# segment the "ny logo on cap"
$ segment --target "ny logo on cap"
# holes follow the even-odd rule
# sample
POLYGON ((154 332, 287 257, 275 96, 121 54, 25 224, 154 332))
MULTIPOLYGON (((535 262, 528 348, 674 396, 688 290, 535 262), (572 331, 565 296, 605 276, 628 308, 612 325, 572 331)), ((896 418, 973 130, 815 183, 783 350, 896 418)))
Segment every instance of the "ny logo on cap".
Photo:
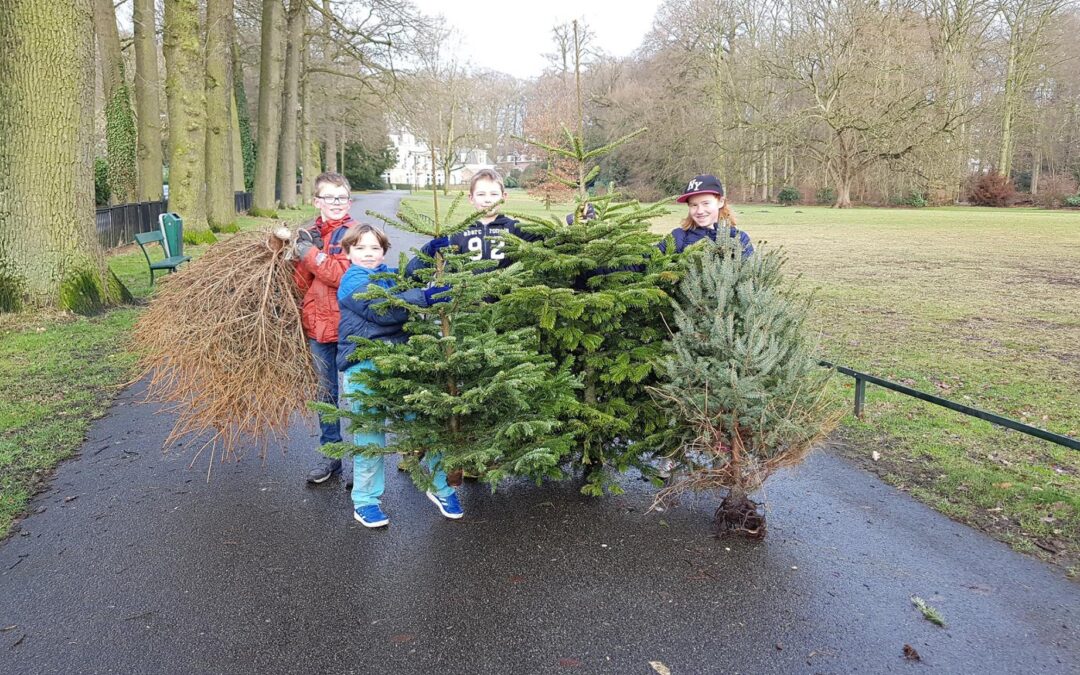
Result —
POLYGON ((694 191, 698 189, 702 185, 703 181, 692 180, 688 183, 687 191, 694 191))

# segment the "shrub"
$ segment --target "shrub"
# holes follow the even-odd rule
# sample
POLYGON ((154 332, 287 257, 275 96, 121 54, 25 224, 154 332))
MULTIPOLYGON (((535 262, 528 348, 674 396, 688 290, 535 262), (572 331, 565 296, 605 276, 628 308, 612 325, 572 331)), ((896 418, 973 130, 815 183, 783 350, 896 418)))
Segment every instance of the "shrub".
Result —
POLYGON ((104 206, 108 205, 111 194, 109 183, 109 170, 107 160, 101 157, 97 157, 94 161, 94 172, 95 202, 97 206, 104 206))
POLYGON ((836 200, 836 195, 835 190, 830 187, 824 187, 817 190, 815 194, 815 200, 818 205, 832 205, 836 200))
POLYGON ((1066 174, 1054 174, 1040 182, 1038 192, 1034 197, 1035 204, 1044 208, 1054 209, 1063 207, 1068 197, 1076 195, 1077 191, 1077 182, 1070 176, 1066 174))
POLYGON ((968 199, 972 204, 982 206, 1003 207, 1011 205, 1016 200, 1016 191, 1011 180, 1007 177, 997 172, 991 172, 973 177, 968 190, 968 199))
POLYGON ((902 205, 917 208, 922 208, 928 205, 927 199, 922 192, 912 191, 910 194, 900 200, 902 205))
POLYGON ((1080 208, 1080 195, 1072 195, 1065 198, 1064 202, 1064 206, 1070 208, 1080 208))
POLYGON ((779 203, 785 206, 793 205, 801 200, 801 193, 794 187, 788 186, 781 189, 777 196, 777 199, 779 203))

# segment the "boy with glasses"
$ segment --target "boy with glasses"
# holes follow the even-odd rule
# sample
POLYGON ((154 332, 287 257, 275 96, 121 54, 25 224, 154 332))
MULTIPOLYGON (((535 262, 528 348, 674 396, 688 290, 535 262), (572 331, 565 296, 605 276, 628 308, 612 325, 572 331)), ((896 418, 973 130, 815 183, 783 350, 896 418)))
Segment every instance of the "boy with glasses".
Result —
MULTIPOLYGON (((349 181, 342 174, 326 172, 315 179, 314 202, 320 213, 311 227, 299 230, 296 246, 297 260, 294 277, 302 294, 302 323, 320 381, 320 401, 338 405, 338 327, 340 316, 337 294, 341 279, 350 266, 350 260, 339 243, 354 222, 350 217, 351 191, 349 181)), ((321 457, 307 475, 309 484, 320 484, 341 471, 341 460, 321 457)), ((328 422, 320 419, 320 445, 343 441, 339 422, 328 422)))

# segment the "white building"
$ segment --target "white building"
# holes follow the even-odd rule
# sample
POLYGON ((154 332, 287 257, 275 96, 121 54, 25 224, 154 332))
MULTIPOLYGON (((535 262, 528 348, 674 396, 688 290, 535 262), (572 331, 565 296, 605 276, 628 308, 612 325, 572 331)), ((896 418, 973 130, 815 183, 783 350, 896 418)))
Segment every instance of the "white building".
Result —
MULTIPOLYGON (((432 180, 431 153, 427 145, 419 140, 410 132, 402 127, 397 132, 388 134, 397 155, 397 163, 388 171, 389 182, 393 184, 406 184, 422 188, 430 185, 432 180)), ((450 175, 450 185, 463 185, 468 183, 478 170, 495 168, 488 160, 486 150, 475 148, 460 151, 450 175)), ((438 169, 433 177, 436 185, 442 185, 444 178, 442 171, 438 169)))

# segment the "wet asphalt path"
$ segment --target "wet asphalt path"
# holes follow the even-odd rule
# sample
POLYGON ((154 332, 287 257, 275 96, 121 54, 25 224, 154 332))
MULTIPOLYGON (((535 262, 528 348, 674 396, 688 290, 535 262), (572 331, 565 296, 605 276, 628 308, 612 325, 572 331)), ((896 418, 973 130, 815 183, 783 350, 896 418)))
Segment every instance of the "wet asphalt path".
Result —
MULTIPOLYGON (((0 546, 0 673, 655 673, 649 661, 664 663, 672 673, 1071 673, 1080 668, 1080 587, 1051 569, 930 510, 827 452, 816 453, 803 467, 776 475, 768 484, 769 536, 763 542, 719 541, 708 536, 713 497, 664 514, 647 513, 652 490, 628 476, 625 495, 598 500, 580 496, 577 483, 507 485, 496 494, 471 482, 461 489, 466 518, 447 522, 403 475, 388 469, 385 506, 393 522, 385 531, 367 531, 354 521, 343 480, 310 489, 303 481, 317 439, 299 424, 287 453, 217 467, 207 484, 205 460, 190 470, 184 448, 164 456, 160 449, 172 418, 140 402, 141 384, 121 393, 108 415, 94 424, 79 457, 60 466, 51 488, 36 498, 20 530, 0 546), (909 600, 913 594, 928 600, 948 621, 943 629, 924 620, 909 600), (905 643, 921 653, 921 664, 903 659, 905 643)), ((362 206, 392 207, 396 196, 371 195, 362 206)))

